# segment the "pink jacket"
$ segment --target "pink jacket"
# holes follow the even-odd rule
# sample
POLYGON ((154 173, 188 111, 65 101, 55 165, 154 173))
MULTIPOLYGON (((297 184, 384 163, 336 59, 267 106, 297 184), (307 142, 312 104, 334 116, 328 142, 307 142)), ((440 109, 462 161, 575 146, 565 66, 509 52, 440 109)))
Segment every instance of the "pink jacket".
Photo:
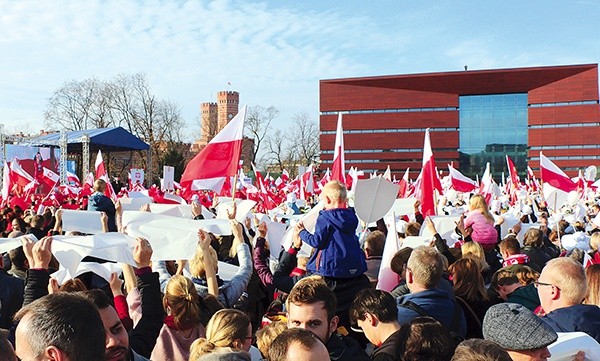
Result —
POLYGON ((494 226, 493 222, 491 222, 482 214, 477 210, 469 212, 464 222, 465 229, 471 227, 472 231, 471 236, 473 240, 481 244, 495 244, 497 240, 497 232, 494 226))

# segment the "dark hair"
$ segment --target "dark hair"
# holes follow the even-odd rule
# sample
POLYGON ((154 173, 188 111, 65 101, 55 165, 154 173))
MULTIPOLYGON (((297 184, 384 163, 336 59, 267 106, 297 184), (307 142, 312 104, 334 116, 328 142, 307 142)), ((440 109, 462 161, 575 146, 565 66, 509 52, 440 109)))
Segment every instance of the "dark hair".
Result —
POLYGON ((18 270, 24 271, 26 270, 25 263, 27 259, 26 257, 22 246, 19 247, 14 249, 10 251, 9 252, 9 257, 12 265, 18 270))
POLYGON ((8 338, 9 330, 0 329, 0 355, 5 355, 0 357, 0 359, 4 361, 18 361, 16 356, 13 347, 7 338, 8 338))
POLYGON ((397 321, 398 314, 398 310, 395 299, 390 293, 380 290, 368 288, 358 292, 349 310, 351 323, 356 323, 357 320, 365 320, 365 314, 368 313, 375 315, 380 322, 387 323, 397 321))
POLYGON ((86 298, 100 310, 104 309, 110 306, 114 306, 113 301, 112 303, 110 299, 105 292, 99 289, 93 289, 83 293, 86 298))
POLYGON ((510 361, 512 360, 508 352, 495 342, 489 340, 479 339, 470 339, 462 342, 458 345, 451 360, 454 361, 510 361))
POLYGON ((293 328, 285 330, 274 339, 269 348, 268 355, 268 359, 272 361, 287 361, 287 353, 290 345, 295 342, 299 343, 304 349, 308 350, 312 349, 316 345, 321 342, 313 332, 300 328, 293 328))
POLYGON ((405 341, 404 351, 401 359, 404 361, 449 361, 452 357, 454 352, 455 344, 448 330, 439 322, 433 318, 429 317, 417 317, 411 323, 401 326, 400 334, 400 338, 405 341))
POLYGON ((74 278, 67 281, 63 284, 60 286, 59 290, 63 292, 72 292, 85 291, 88 289, 87 288, 81 279, 77 278, 74 278))
POLYGON ((392 271, 404 278, 405 276, 403 273, 404 267, 407 263, 409 259, 413 249, 409 247, 405 247, 396 252, 396 253, 392 258, 390 264, 392 271))
POLYGON ((331 321, 336 314, 337 300, 334 293, 327 285, 323 279, 318 276, 309 276, 297 282, 291 290, 287 300, 288 310, 290 302, 299 305, 305 304, 309 305, 322 301, 327 312, 328 321, 331 321))
POLYGON ((33 216, 30 222, 30 224, 32 228, 41 229, 43 226, 45 221, 42 215, 36 215, 34 216, 33 216))
POLYGON ((386 239, 385 235, 382 231, 376 230, 368 235, 365 240, 365 248, 368 252, 369 256, 382 256, 386 239))
POLYGON ((406 224, 405 233, 406 236, 418 236, 420 232, 421 224, 420 224, 416 222, 408 222, 410 223, 406 224))
POLYGON ((97 308, 88 300, 79 293, 65 293, 61 292, 43 297, 23 307, 15 316, 16 322, 26 323, 28 338, 32 353, 39 359, 46 347, 53 346, 64 352, 71 361, 104 361, 105 352, 105 333, 103 323, 97 308))
POLYGON ((520 244, 516 237, 512 236, 508 236, 502 240, 498 245, 498 246, 501 251, 505 251, 509 253, 509 255, 513 255, 518 254, 522 251, 521 250, 520 244))

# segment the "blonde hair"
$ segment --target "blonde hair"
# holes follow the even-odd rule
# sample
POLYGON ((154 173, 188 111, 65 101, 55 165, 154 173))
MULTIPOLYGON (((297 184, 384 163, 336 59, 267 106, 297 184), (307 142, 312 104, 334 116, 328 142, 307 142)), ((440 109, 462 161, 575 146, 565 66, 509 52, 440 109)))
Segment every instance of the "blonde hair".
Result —
POLYGON ((473 210, 478 210, 486 219, 492 223, 494 222, 494 218, 492 214, 490 213, 489 208, 484 197, 479 194, 477 194, 472 196, 469 203, 470 205, 470 209, 473 210))
POLYGON ((591 235, 589 242, 591 249, 595 251, 598 251, 598 247, 600 243, 600 232, 596 232, 591 235))
POLYGON ((562 294, 567 302, 574 304, 581 304, 587 293, 587 288, 586 275, 582 264, 570 258, 565 257, 561 257, 550 260, 544 268, 548 275, 550 282, 560 289, 562 294))
POLYGON ((256 332, 256 339, 257 347, 264 357, 268 355, 269 348, 273 340, 280 334, 287 329, 287 324, 281 321, 277 321, 266 325, 261 329, 256 332))
POLYGON ((585 271, 587 280, 587 293, 584 302, 586 304, 600 306, 600 264, 595 264, 587 267, 585 271))
POLYGON ((217 254, 213 247, 208 247, 208 255, 205 255, 201 248, 198 246, 196 249, 194 256, 190 259, 189 264, 190 268, 190 272, 193 277, 200 278, 205 278, 205 270, 204 257, 210 257, 215 265, 215 272, 216 270, 216 266, 218 263, 218 259, 217 254))
POLYGON ((487 262, 485 257, 485 253, 483 247, 477 242, 465 242, 461 247, 462 257, 470 257, 474 259, 478 262, 480 268, 484 271, 490 268, 489 264, 487 262))
POLYGON ((196 360, 202 356, 214 352, 216 348, 225 347, 234 347, 233 345, 236 340, 243 340, 248 337, 247 332, 250 321, 249 317, 241 311, 234 309, 222 309, 214 314, 208 323, 206 330, 206 338, 200 338, 193 342, 190 348, 190 355, 189 360, 196 360))
POLYGON ((335 180, 332 180, 325 185, 323 189, 322 194, 329 197, 333 200, 337 200, 344 203, 347 199, 347 190, 345 185, 339 181, 335 180))
POLYGON ((189 278, 179 275, 174 275, 167 283, 163 300, 163 305, 166 311, 170 309, 176 327, 181 330, 192 328, 200 323, 200 316, 199 297, 194 284, 189 278))

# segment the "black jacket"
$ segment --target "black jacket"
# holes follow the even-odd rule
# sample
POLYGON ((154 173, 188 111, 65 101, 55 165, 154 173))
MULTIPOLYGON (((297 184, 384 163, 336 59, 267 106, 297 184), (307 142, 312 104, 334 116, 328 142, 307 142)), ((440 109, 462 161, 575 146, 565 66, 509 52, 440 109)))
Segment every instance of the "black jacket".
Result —
POLYGON ((329 352, 330 360, 333 361, 367 361, 371 359, 369 357, 360 346, 359 343, 352 338, 339 335, 336 333, 331 335, 326 345, 326 347, 329 352))
POLYGON ((371 356, 371 360, 378 361, 392 361, 401 360, 404 352, 404 344, 407 340, 400 340, 401 332, 402 331, 398 330, 387 338, 380 346, 374 350, 371 356))
POLYGON ((0 328, 7 329, 11 329, 12 318, 17 311, 21 308, 23 303, 24 283, 21 279, 9 275, 5 270, 0 268, 0 328))

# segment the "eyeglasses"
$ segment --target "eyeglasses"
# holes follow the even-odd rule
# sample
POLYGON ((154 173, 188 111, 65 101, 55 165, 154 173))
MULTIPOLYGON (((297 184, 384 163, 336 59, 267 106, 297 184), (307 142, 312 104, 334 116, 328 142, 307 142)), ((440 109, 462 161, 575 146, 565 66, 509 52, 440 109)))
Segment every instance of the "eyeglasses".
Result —
POLYGON ((552 284, 548 283, 541 282, 535 281, 533 283, 535 287, 535 288, 539 288, 541 286, 549 286, 556 287, 559 291, 560 289, 560 288, 552 284))

